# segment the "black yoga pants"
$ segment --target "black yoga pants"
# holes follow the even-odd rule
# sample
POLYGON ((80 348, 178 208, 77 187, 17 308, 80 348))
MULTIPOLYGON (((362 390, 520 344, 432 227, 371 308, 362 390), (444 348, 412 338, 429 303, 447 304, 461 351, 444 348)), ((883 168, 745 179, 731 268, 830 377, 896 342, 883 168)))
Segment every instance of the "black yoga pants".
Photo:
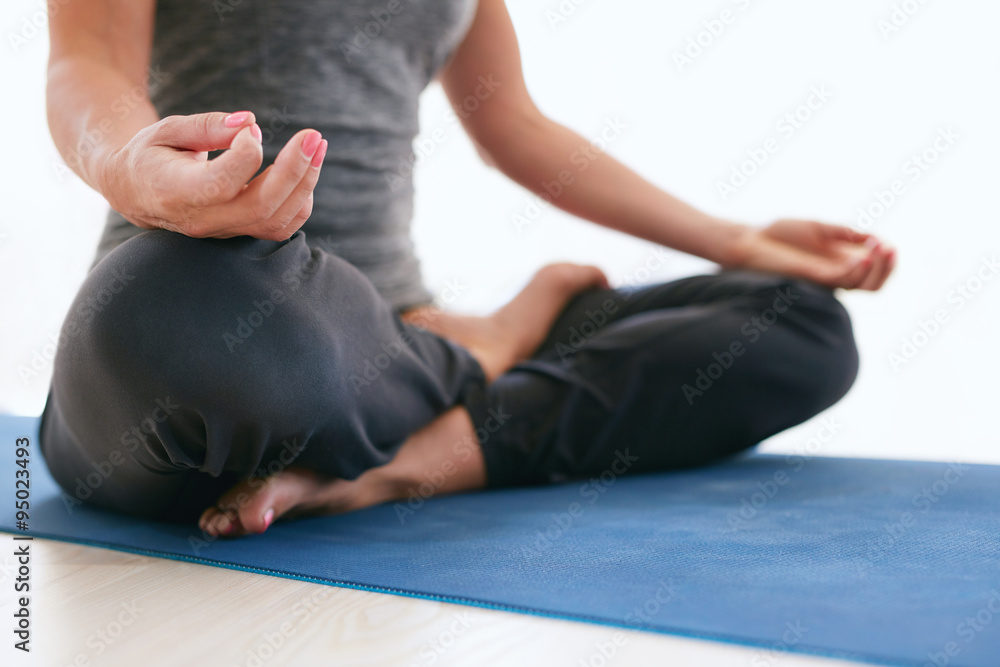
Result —
POLYGON ((599 474, 667 470, 707 464, 731 456, 822 411, 843 396, 856 378, 858 363, 849 317, 830 289, 805 281, 757 272, 729 271, 636 288, 585 290, 570 301, 534 355, 488 385, 477 361, 464 348, 400 318, 361 272, 340 258, 307 244, 302 231, 283 243, 253 239, 194 239, 158 229, 140 234, 113 250, 87 277, 64 322, 41 428, 41 450, 68 503, 83 502, 148 518, 191 520, 235 482, 294 465, 349 479, 390 460, 407 437, 453 405, 465 405, 477 432, 471 443, 452 443, 457 457, 469 446, 482 447, 489 487, 550 483, 599 474))

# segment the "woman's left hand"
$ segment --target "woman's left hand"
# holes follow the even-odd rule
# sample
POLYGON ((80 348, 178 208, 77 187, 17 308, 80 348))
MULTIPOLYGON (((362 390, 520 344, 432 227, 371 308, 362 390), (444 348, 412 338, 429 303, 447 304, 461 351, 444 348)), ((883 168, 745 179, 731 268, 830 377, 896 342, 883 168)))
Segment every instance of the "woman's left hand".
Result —
POLYGON ((762 270, 807 279, 827 286, 850 289, 879 290, 890 274, 896 264, 896 251, 873 236, 846 227, 813 221, 781 219, 764 228, 748 227, 735 236, 723 267, 762 270))

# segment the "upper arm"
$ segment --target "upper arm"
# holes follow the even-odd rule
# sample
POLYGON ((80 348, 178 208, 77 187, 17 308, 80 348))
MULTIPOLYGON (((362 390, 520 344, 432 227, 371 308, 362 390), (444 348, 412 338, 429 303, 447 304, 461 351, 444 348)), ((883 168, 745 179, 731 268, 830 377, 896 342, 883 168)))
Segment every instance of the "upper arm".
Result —
POLYGON ((480 0, 476 15, 468 33, 442 72, 440 78, 448 98, 461 119, 464 127, 476 143, 488 149, 495 140, 502 141, 506 131, 520 120, 536 117, 540 114, 527 90, 522 71, 520 53, 514 29, 503 0, 480 0), (473 113, 466 101, 470 96, 478 102, 473 113))
POLYGON ((120 72, 137 85, 145 85, 150 61, 156 0, 74 0, 70 2, 54 5, 49 18, 50 50, 49 63, 50 67, 66 58, 87 58, 120 72))

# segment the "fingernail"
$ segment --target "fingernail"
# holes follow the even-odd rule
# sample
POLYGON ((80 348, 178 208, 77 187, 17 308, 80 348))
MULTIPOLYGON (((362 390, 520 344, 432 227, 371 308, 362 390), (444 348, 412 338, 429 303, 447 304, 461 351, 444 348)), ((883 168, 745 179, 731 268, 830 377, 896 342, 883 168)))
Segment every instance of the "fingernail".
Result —
POLYGON ((324 160, 328 145, 327 140, 322 140, 312 159, 311 164, 312 167, 316 168, 320 167, 324 160))
POLYGON ((246 120, 249 115, 250 111, 240 111, 228 115, 224 120, 226 127, 232 128, 241 125, 246 120))
POLYGON ((259 124, 255 123, 250 127, 250 131, 252 135, 258 142, 262 142, 262 134, 259 124))
POLYGON ((271 524, 273 520, 274 516, 274 512, 273 508, 268 510, 265 514, 263 518, 264 524, 264 529, 260 532, 266 531, 271 524))
POLYGON ((310 158, 314 155, 320 142, 321 135, 318 131, 310 131, 304 138, 301 145, 304 155, 310 158))

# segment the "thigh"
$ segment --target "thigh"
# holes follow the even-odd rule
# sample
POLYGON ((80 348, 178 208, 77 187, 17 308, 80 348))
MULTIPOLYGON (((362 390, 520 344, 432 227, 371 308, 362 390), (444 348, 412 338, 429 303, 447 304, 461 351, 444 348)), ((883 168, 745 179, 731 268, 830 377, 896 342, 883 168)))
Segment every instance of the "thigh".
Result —
POLYGON ((137 235, 111 252, 88 276, 64 324, 42 436, 42 450, 57 480, 72 497, 124 512, 157 517, 197 497, 210 496, 237 479, 272 474, 293 463, 348 480, 390 460, 406 437, 462 398, 468 388, 484 382, 481 367, 465 349, 404 324, 361 272, 337 257, 309 248, 300 232, 284 243, 248 238, 198 240, 159 230, 137 235), (87 486, 88 475, 108 464, 114 469, 97 484, 87 486))
POLYGON ((496 401, 520 406, 516 392, 539 393, 522 408, 529 417, 531 440, 514 442, 499 438, 511 462, 521 456, 522 481, 551 481, 626 466, 630 472, 670 469, 704 464, 729 456, 806 419, 832 404, 848 390, 857 372, 857 355, 847 313, 828 289, 806 282, 760 273, 726 272, 643 288, 626 298, 618 294, 620 307, 601 322, 595 309, 616 295, 594 291, 571 303, 536 356, 499 380, 492 389, 496 401), (530 405, 542 406, 533 414, 530 405))
MULTIPOLYGON (((621 288, 587 290, 575 296, 561 312, 542 345, 538 349, 536 356, 543 356, 560 344, 572 348, 578 348, 605 327, 627 317, 646 312, 689 306, 751 301, 753 305, 776 297, 775 291, 791 284, 787 279, 771 274, 747 271, 722 271, 715 274, 696 275, 667 282, 621 288)), ((812 286, 819 290, 826 290, 818 286, 812 286)))

